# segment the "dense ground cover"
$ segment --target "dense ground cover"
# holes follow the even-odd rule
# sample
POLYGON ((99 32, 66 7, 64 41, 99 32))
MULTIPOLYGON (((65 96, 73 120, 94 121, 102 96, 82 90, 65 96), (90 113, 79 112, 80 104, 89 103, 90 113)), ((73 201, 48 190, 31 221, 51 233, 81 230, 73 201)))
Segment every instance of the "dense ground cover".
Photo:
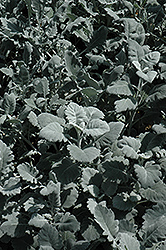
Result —
POLYGON ((166 249, 166 137, 166 6, 165 0, 117 0, 68 0, 64 1, 46 0, 0 0, 0 174, 0 249, 29 250, 71 250, 162 250, 166 249))

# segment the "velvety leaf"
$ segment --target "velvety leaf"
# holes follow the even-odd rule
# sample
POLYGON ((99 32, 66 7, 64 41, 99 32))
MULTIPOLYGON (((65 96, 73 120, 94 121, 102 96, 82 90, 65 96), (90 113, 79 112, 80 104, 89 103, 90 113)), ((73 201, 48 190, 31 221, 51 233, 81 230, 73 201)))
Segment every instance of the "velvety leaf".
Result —
POLYGON ((116 180, 119 179, 123 181, 127 181, 128 179, 128 175, 125 170, 125 165, 123 163, 115 161, 110 161, 112 162, 107 161, 102 164, 102 165, 105 170, 104 175, 107 179, 108 178, 112 180, 116 180))
POLYGON ((84 131, 87 135, 91 135, 93 137, 98 137, 104 134, 110 130, 108 123, 105 121, 103 121, 99 119, 92 119, 94 120, 90 120, 88 124, 84 130, 84 131))
POLYGON ((34 226, 38 228, 42 228, 47 222, 47 220, 48 219, 44 218, 45 217, 39 214, 35 213, 34 213, 28 223, 30 226, 34 226))
POLYGON ((115 82, 110 83, 112 84, 107 87, 107 92, 110 94, 118 95, 122 95, 131 96, 132 94, 131 90, 128 83, 125 81, 119 80, 115 82))
POLYGON ((127 38, 130 38, 136 41, 141 45, 143 45, 145 38, 145 31, 143 25, 135 20, 134 18, 123 18, 122 20, 124 21, 125 27, 125 31, 127 38))
POLYGON ((75 125, 75 124, 80 126, 80 127, 84 126, 84 122, 88 121, 87 120, 87 118, 86 113, 83 107, 73 102, 72 102, 67 106, 67 110, 66 108, 65 113, 69 122, 70 123, 74 125, 75 125))
POLYGON ((0 227, 0 234, 5 235, 3 234, 7 234, 9 236, 14 237, 15 235, 15 231, 18 225, 19 221, 18 222, 18 217, 17 217, 19 213, 18 212, 14 212, 14 211, 10 214, 5 215, 7 216, 3 216, 3 217, 6 221, 1 224, 0 227))
POLYGON ((161 174, 160 170, 160 166, 154 163, 156 162, 153 161, 148 161, 150 162, 146 162, 144 167, 137 164, 134 165, 134 168, 140 182, 143 188, 145 188, 153 186, 156 182, 160 180, 161 174))
POLYGON ((42 227, 42 229, 40 231, 38 235, 38 239, 40 246, 46 246, 54 248, 52 249, 60 250, 63 246, 63 244, 60 236, 57 229, 53 226, 47 223, 42 227))
POLYGON ((4 170, 8 167, 6 166, 11 163, 14 158, 13 154, 12 153, 12 152, 9 147, 6 147, 8 146, 4 143, 2 142, 4 141, 0 140, 0 173, 4 172, 2 171, 4 170))
POLYGON ((29 64, 31 62, 32 58, 32 54, 33 48, 31 44, 27 41, 28 42, 25 42, 23 55, 23 59, 26 64, 29 64))
POLYGON ((62 183, 65 184, 67 184, 74 181, 80 174, 80 169, 77 163, 73 163, 70 159, 66 158, 66 159, 64 158, 61 163, 56 166, 57 165, 53 165, 53 169, 57 175, 58 180, 62 183))
POLYGON ((97 204, 94 209, 94 213, 93 214, 95 218, 95 220, 100 226, 103 230, 103 235, 106 235, 108 239, 108 241, 112 242, 117 234, 119 229, 118 226, 118 221, 113 217, 115 217, 113 211, 110 209, 109 209, 106 207, 99 204, 97 204))
POLYGON ((37 118, 38 120, 39 125, 40 123, 41 128, 43 128, 49 124, 53 122, 56 122, 60 124, 60 125, 64 125, 64 120, 61 118, 52 114, 48 113, 44 113, 46 112, 40 114, 40 116, 39 114, 37 118))
POLYGON ((153 202, 161 202, 165 200, 166 192, 166 186, 161 180, 159 181, 152 186, 145 189, 141 188, 140 191, 141 196, 148 200, 152 201, 153 202))
POLYGON ((69 76, 73 76, 72 75, 76 77, 77 77, 81 70, 82 66, 79 60, 76 56, 72 51, 66 50, 65 55, 65 62, 66 66, 69 76))
POLYGON ((88 241, 93 241, 99 238, 100 236, 100 235, 97 231, 95 227, 93 225, 89 225, 88 228, 83 232, 85 233, 82 233, 83 238, 88 241))
POLYGON ((73 144, 69 145, 67 147, 71 156, 74 160, 76 160, 80 162, 91 162, 95 159, 100 156, 100 150, 94 147, 89 147, 82 150, 82 149, 73 144))
POLYGON ((12 196, 17 195, 15 194, 20 194, 21 191, 20 178, 16 177, 11 177, 5 181, 3 186, 0 186, 0 191, 3 195, 12 196))
POLYGON ((88 191, 88 186, 90 183, 91 178, 95 176, 96 172, 97 174, 98 172, 96 169, 88 167, 87 167, 83 169, 81 181, 81 186, 83 187, 83 191, 85 192, 88 191))
POLYGON ((44 96, 45 97, 48 95, 50 90, 49 89, 49 83, 46 77, 42 77, 44 78, 36 78, 33 82, 34 88, 36 92, 44 96))
POLYGON ((117 183, 112 181, 109 179, 105 179, 103 182, 101 187, 106 195, 111 197, 112 196, 116 193, 118 187, 117 183))
POLYGON ((2 106, 6 114, 11 114, 9 115, 13 114, 14 110, 15 112, 16 104, 16 95, 15 97, 14 93, 8 94, 9 93, 5 93, 4 96, 3 103, 2 101, 2 106))
POLYGON ((70 208, 70 207, 74 206, 78 198, 79 194, 77 189, 77 185, 74 183, 72 182, 68 184, 63 187, 63 191, 61 195, 62 199, 62 207, 66 208, 70 208))
POLYGON ((123 99, 115 101, 115 109, 117 113, 118 113, 128 110, 132 110, 136 108, 137 104, 132 101, 131 99, 127 98, 125 99, 123 99))
POLYGON ((108 71, 109 70, 105 70, 103 73, 103 79, 107 87, 109 85, 114 81, 118 80, 121 75, 122 75, 124 71, 124 67, 123 65, 119 65, 117 66, 112 69, 108 71))
POLYGON ((88 49, 89 50, 90 50, 98 46, 99 46, 103 45, 106 40, 107 36, 108 30, 106 26, 102 25, 99 29, 95 31, 91 40, 87 47, 88 49))
POLYGON ((153 102, 152 101, 160 100, 166 98, 166 84, 160 84, 156 86, 150 91, 149 95, 146 100, 147 102, 149 101, 153 102))
POLYGON ((40 130, 39 136, 49 141, 49 142, 66 141, 66 139, 63 134, 63 127, 57 122, 51 122, 40 130))
POLYGON ((32 125, 36 127, 38 127, 39 126, 37 116, 33 111, 30 111, 29 115, 27 117, 32 125))
POLYGON ((57 223, 58 229, 62 231, 68 231, 75 232, 79 230, 80 230, 80 224, 77 220, 75 216, 70 214, 69 212, 66 212, 62 217, 59 223, 57 223))
POLYGON ((13 69, 12 68, 2 67, 1 69, 0 67, 0 71, 6 75, 12 77, 13 75, 13 69))
POLYGON ((140 62, 145 53, 142 46, 137 42, 135 40, 129 39, 128 42, 128 58, 130 62, 137 61, 139 62, 139 60, 140 62))
POLYGON ((124 123, 120 122, 110 122, 109 124, 110 130, 111 131, 107 132, 98 140, 101 146, 108 146, 115 142, 118 138, 124 127, 124 123))
POLYGON ((88 107, 84 107, 84 109, 86 113, 86 115, 89 120, 97 119, 100 118, 98 119, 103 119, 104 117, 104 113, 97 108, 95 107, 90 106, 88 107))
POLYGON ((155 71, 149 71, 146 73, 145 73, 142 71, 137 71, 136 74, 140 77, 146 81, 150 83, 152 83, 155 78, 157 74, 157 72, 155 71))
POLYGON ((138 240, 137 241, 136 237, 133 236, 126 233, 119 233, 118 238, 119 242, 118 247, 120 250, 134 250, 132 249, 136 250, 140 250, 141 248, 140 249, 140 244, 138 240))
POLYGON ((148 209, 143 217, 144 221, 142 229, 143 229, 144 233, 145 233, 144 238, 147 243, 157 242, 157 241, 159 238, 165 240, 166 222, 166 204, 164 203, 158 203, 157 205, 153 206, 153 208, 152 209, 148 209))
POLYGON ((144 61, 144 62, 148 67, 151 66, 151 67, 155 65, 159 62, 160 58, 160 52, 156 51, 152 51, 154 52, 147 53, 142 60, 144 61))
POLYGON ((45 205, 41 203, 40 202, 39 200, 35 199, 32 197, 31 197, 25 202, 24 203, 24 207, 25 211, 27 211, 31 213, 33 213, 37 212, 42 209, 43 209, 45 205))
POLYGON ((54 192, 60 195, 60 182, 56 183, 55 183, 51 180, 50 180, 47 185, 47 186, 42 188, 40 191, 41 194, 45 196, 47 196, 53 192, 54 192))
POLYGON ((104 8, 108 15, 110 16, 115 20, 119 20, 119 16, 112 10, 110 9, 112 8, 107 7, 105 8, 104 8))
POLYGON ((37 176, 39 172, 36 168, 37 167, 32 166, 28 163, 21 163, 23 164, 19 164, 17 167, 17 169, 20 175, 23 179, 24 180, 25 180, 32 183, 37 183, 37 181, 36 176, 37 176))

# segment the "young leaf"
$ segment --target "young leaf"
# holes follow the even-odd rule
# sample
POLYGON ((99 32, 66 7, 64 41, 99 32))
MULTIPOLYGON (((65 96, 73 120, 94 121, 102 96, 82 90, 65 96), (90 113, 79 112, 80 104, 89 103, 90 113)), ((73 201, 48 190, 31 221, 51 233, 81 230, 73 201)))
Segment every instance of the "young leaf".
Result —
POLYGON ((30 111, 29 115, 27 117, 32 125, 36 127, 38 127, 39 126, 37 116, 33 111, 30 111))
POLYGON ((73 76, 77 77, 78 75, 81 71, 82 66, 79 60, 76 56, 72 51, 67 50, 65 53, 65 62, 66 66, 69 76, 73 76))
POLYGON ((84 107, 85 113, 86 111, 86 115, 88 119, 88 120, 99 119, 103 119, 104 117, 104 113, 98 109, 99 108, 88 106, 90 107, 84 107))
POLYGON ((50 142, 65 141, 66 141, 66 139, 63 134, 63 127, 57 122, 51 122, 40 130, 39 137, 40 137, 44 138, 50 142))
POLYGON ((17 167, 17 169, 20 175, 23 179, 24 180, 25 180, 32 183, 37 183, 37 181, 36 176, 37 176, 39 172, 36 168, 37 167, 33 167, 28 163, 21 163, 23 164, 19 164, 17 167))
POLYGON ((40 231, 38 235, 38 239, 40 246, 45 246, 50 247, 50 245, 53 249, 60 250, 63 246, 63 244, 60 236, 57 229, 53 226, 47 223, 42 227, 42 229, 40 231))
POLYGON ((85 233, 82 233, 83 238, 88 241, 93 241, 99 238, 100 236, 100 235, 97 231, 95 227, 93 225, 89 225, 88 228, 83 232, 85 233))
POLYGON ((140 77, 146 81, 150 83, 152 83, 155 78, 157 74, 157 72, 155 71, 149 71, 146 73, 145 73, 142 71, 137 71, 136 74, 140 77))
POLYGON ((89 147, 85 149, 82 150, 82 149, 73 144, 72 145, 68 145, 68 147, 67 147, 71 156, 74 160, 76 160, 80 162, 88 162, 90 163, 95 159, 100 156, 100 150, 94 147, 89 147))

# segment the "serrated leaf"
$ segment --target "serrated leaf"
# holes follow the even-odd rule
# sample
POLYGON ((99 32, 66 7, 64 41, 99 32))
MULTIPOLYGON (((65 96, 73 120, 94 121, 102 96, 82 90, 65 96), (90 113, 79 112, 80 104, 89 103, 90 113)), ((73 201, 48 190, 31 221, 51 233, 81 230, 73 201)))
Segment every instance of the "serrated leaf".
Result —
POLYGON ((61 218, 59 223, 57 223, 58 229, 61 231, 70 231, 75 233, 76 232, 79 230, 80 230, 80 224, 77 220, 75 216, 70 214, 71 213, 67 212, 61 217, 63 218, 61 218))
POLYGON ((77 77, 81 70, 82 66, 82 65, 79 60, 76 56, 72 51, 66 50, 65 53, 65 62, 66 66, 69 76, 73 76, 77 77))
POLYGON ((36 78, 33 82, 34 88, 36 92, 44 96, 44 98, 48 95, 50 90, 49 89, 49 83, 46 77, 42 77, 44 78, 36 78))
POLYGON ((25 180, 32 183, 37 183, 37 181, 36 176, 37 176, 39 172, 36 168, 37 167, 32 166, 28 163, 21 163, 23 164, 19 164, 17 167, 17 169, 20 175, 23 179, 24 180, 25 180))
POLYGON ((90 107, 84 107, 85 113, 86 111, 86 115, 88 119, 88 120, 99 119, 103 119, 104 117, 104 113, 98 109, 99 108, 88 106, 90 107))
POLYGON ((0 67, 0 71, 6 75, 12 77, 13 75, 13 69, 12 68, 2 67, 1 69, 0 67))
POLYGON ((82 236, 83 236, 85 240, 89 241, 93 241, 99 238, 100 236, 100 235, 97 231, 95 227, 93 225, 89 225, 88 227, 84 232, 83 234, 82 232, 82 236))
POLYGON ((127 98, 125 99, 123 99, 115 101, 115 109, 117 113, 120 113, 127 110, 134 110, 136 108, 137 104, 132 101, 131 99, 127 98))
POLYGON ((122 80, 119 80, 115 82, 110 83, 112 84, 107 87, 107 91, 109 94, 120 95, 131 96, 132 94, 131 90, 128 83, 127 82, 122 80))
POLYGON ((95 31, 91 40, 87 47, 88 50, 90 50, 98 46, 99 46, 103 45, 106 40, 108 32, 108 30, 106 26, 102 25, 99 29, 95 31))
POLYGON ((123 163, 116 161, 107 161, 102 164, 102 165, 105 170, 104 175, 105 177, 110 179, 111 180, 116 180, 118 179, 124 181, 124 182, 128 180, 129 177, 125 170, 125 165, 123 163))
POLYGON ((158 203, 157 205, 153 206, 153 208, 152 209, 148 209, 143 217, 144 221, 143 226, 142 228, 145 234, 144 237, 144 241, 148 243, 157 242, 159 238, 165 240, 166 233, 165 235, 166 229, 166 204, 164 203, 158 203))
POLYGON ((20 178, 16 177, 11 177, 5 181, 3 186, 0 186, 0 192, 4 195, 11 196, 11 195, 13 196, 17 194, 20 194, 21 191, 20 178))
POLYGON ((95 159, 100 156, 100 150, 94 147, 90 147, 83 149, 80 148, 73 144, 69 145, 67 147, 71 156, 74 160, 76 160, 80 162, 88 162, 90 163, 95 159))
POLYGON ((39 126, 37 116, 33 111, 30 111, 29 115, 27 117, 32 125, 36 127, 38 127, 39 126))
POLYGON ((152 83, 155 78, 157 74, 157 72, 155 71, 149 71, 146 73, 145 73, 142 71, 137 71, 136 74, 140 77, 146 81, 150 83, 152 83))
POLYGON ((47 219, 43 216, 37 213, 34 213, 31 217, 31 218, 28 223, 28 225, 38 227, 36 228, 41 228, 47 223, 47 219))
POLYGON ((141 248, 140 249, 140 244, 138 240, 137 241, 136 237, 133 236, 128 234, 129 233, 119 233, 118 237, 116 238, 119 240, 118 249, 121 250, 134 250, 132 249, 136 250, 140 250, 141 248))
POLYGON ((39 125, 40 123, 41 128, 43 128, 49 124, 53 122, 57 122, 61 125, 64 125, 64 120, 61 118, 52 114, 48 113, 44 113, 46 112, 40 114, 40 116, 39 114, 37 118, 38 120, 39 125))
POLYGON ((6 114, 11 114, 9 115, 13 114, 14 110, 15 112, 16 104, 16 95, 15 97, 14 93, 8 94, 9 93, 5 93, 4 96, 3 102, 2 103, 2 107, 4 110, 6 114))
POLYGON ((41 137, 49 141, 49 142, 66 141, 66 139, 63 134, 63 127, 57 122, 51 122, 40 130, 39 137, 41 137))
POLYGON ((59 250, 63 247, 62 241, 57 229, 53 226, 47 223, 42 227, 42 228, 39 233, 38 236, 39 245, 42 246, 47 246, 48 248, 51 247, 54 249, 59 250))
POLYGON ((74 125, 84 126, 84 122, 88 121, 87 120, 86 112, 85 111, 83 107, 73 102, 72 102, 67 106, 67 110, 66 108, 65 113, 69 122, 70 123, 74 125))
POLYGON ((10 214, 5 215, 7 216, 3 216, 6 221, 1 224, 0 227, 0 232, 1 230, 0 235, 1 233, 2 231, 2 235, 7 234, 9 236, 14 237, 15 235, 15 231, 19 223, 18 217, 17 217, 19 213, 17 212, 12 211, 12 213, 10 214))
POLYGON ((149 95, 146 100, 147 102, 150 101, 162 100, 162 99, 166 98, 166 84, 160 84, 156 86, 150 91, 149 95))
POLYGON ((136 40, 129 39, 128 42, 128 58, 130 62, 134 62, 136 62, 134 61, 139 62, 135 65, 135 63, 133 64, 136 66, 137 67, 135 68, 140 67, 139 61, 140 62, 142 58, 143 58, 145 53, 142 46, 135 41, 136 40))
POLYGON ((152 51, 154 52, 147 53, 142 60, 143 62, 144 60, 144 64, 145 62, 148 67, 149 67, 150 64, 151 67, 155 65, 159 62, 160 58, 160 52, 156 51, 152 51))
POLYGON ((107 122, 105 121, 103 121, 99 119, 92 119, 94 120, 90 120, 88 123, 88 124, 84 130, 84 133, 88 134, 86 135, 91 135, 93 137, 98 137, 106 133, 110 130, 110 128, 107 122))
POLYGON ((53 192, 58 193, 60 196, 60 188, 61 184, 60 182, 56 183, 54 183, 51 179, 45 188, 44 186, 40 191, 40 194, 44 195, 42 196, 47 196, 53 192))
POLYGON ((25 202, 24 203, 24 207, 25 211, 27 211, 31 213, 33 213, 37 212, 42 209, 43 209, 45 205, 41 203, 40 202, 39 200, 35 199, 32 197, 31 197, 25 202))
POLYGON ((83 187, 83 191, 85 192, 88 191, 88 186, 90 183, 91 178, 95 176, 96 172, 97 174, 98 172, 96 169, 87 167, 83 169, 81 181, 81 186, 83 187))
POLYGON ((63 184, 67 184, 74 181, 80 174, 80 169, 78 164, 77 163, 73 163, 70 159, 66 158, 66 159, 64 158, 61 163, 56 166, 57 165, 53 165, 53 170, 56 174, 59 181, 63 184))
POLYGON ((14 158, 13 154, 12 153, 12 152, 9 147, 6 147, 8 146, 4 143, 2 142, 4 141, 0 140, 0 173, 4 172, 2 171, 6 169, 7 165, 11 163, 11 162, 14 158))
POLYGON ((154 202, 161 202, 165 200, 166 192, 166 186, 161 180, 159 181, 152 186, 145 189, 141 188, 140 191, 140 195, 146 199, 151 201, 154 202))
POLYGON ((134 168, 140 182, 143 188, 145 188, 153 186, 156 182, 160 180, 161 174, 160 169, 161 169, 160 165, 155 164, 155 162, 153 161, 148 161, 150 162, 146 162, 144 167, 137 164, 134 165, 134 168))
POLYGON ((102 137, 98 140, 101 146, 109 146, 117 140, 124 127, 124 123, 120 122, 111 122, 107 125, 109 125, 110 131, 105 133, 102 137))
POLYGON ((64 186, 63 191, 61 195, 62 199, 62 207, 67 208, 71 208, 69 207, 74 206, 77 200, 79 195, 76 184, 72 182, 64 186))
POLYGON ((114 195, 116 193, 117 189, 118 186, 116 182, 114 182, 109 179, 105 179, 103 182, 101 187, 105 194, 110 197, 114 195))
POLYGON ((115 217, 113 211, 110 209, 109 209, 106 207, 99 204, 97 204, 94 209, 94 213, 93 214, 95 218, 95 220, 100 226, 103 230, 103 235, 106 235, 108 239, 108 241, 112 242, 117 234, 119 229, 118 225, 118 221, 113 217, 115 217))

